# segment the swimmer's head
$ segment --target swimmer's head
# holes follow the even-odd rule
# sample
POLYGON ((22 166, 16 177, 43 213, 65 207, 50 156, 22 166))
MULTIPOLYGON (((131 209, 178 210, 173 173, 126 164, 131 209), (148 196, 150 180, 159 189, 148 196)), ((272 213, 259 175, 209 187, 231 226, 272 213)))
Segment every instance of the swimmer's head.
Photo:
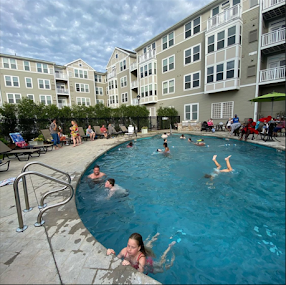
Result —
POLYGON ((188 138, 188 141, 191 142, 193 140, 190 138, 188 138))
POLYGON ((205 174, 204 177, 205 178, 212 178, 213 176, 209 174, 205 174))
POLYGON ((97 165, 95 165, 93 171, 93 172, 95 175, 99 175, 100 173, 100 167, 97 165))
POLYGON ((110 178, 106 181, 105 186, 107 188, 112 188, 115 184, 115 180, 111 178, 110 178))
POLYGON ((201 141, 204 141, 204 139, 201 139, 201 141))
POLYGON ((168 147, 167 143, 163 143, 163 145, 165 148, 168 147))

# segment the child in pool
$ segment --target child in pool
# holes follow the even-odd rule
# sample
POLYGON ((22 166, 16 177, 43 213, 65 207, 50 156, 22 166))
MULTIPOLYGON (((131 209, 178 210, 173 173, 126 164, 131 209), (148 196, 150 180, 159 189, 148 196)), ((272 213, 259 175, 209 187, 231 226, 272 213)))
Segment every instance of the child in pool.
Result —
POLYGON ((127 146, 128 148, 133 147, 133 142, 131 142, 133 141, 129 142, 127 146))
MULTIPOLYGON (((127 247, 122 249, 121 252, 116 256, 119 258, 124 258, 121 265, 130 265, 134 268, 143 273, 145 268, 149 269, 146 271, 154 273, 163 272, 163 265, 166 261, 166 256, 168 252, 169 252, 171 248, 176 242, 174 241, 170 244, 163 254, 159 263, 153 263, 152 257, 155 257, 155 255, 151 249, 153 242, 157 240, 158 233, 144 246, 143 240, 141 235, 137 233, 133 233, 129 238, 128 242, 127 247)), ((107 250, 107 255, 114 254, 116 253, 112 248, 107 250)), ((170 264, 165 266, 167 269, 172 266, 175 259, 174 255, 170 264)))

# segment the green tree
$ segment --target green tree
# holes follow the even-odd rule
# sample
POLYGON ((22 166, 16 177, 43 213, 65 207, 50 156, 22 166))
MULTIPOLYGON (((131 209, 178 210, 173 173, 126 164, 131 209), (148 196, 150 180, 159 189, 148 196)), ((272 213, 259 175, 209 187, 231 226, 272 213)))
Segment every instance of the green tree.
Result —
POLYGON ((166 107, 160 107, 157 111, 158 116, 178 116, 178 112, 175 108, 171 107, 172 108, 166 107))
POLYGON ((17 128, 17 104, 12 104, 5 102, 2 107, 0 107, 1 123, 0 124, 0 135, 4 137, 6 140, 10 139, 9 137, 9 133, 11 133, 17 131, 16 126, 17 128))

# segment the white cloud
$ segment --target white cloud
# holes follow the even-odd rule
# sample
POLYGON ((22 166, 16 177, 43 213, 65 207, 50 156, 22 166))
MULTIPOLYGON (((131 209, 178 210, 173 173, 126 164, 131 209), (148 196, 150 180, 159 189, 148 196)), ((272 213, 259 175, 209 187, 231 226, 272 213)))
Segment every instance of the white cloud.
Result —
POLYGON ((132 50, 186 17, 208 3, 209 0, 200 1, 192 0, 124 0, 117 1, 103 0, 80 0, 57 0, 33 1, 33 6, 29 0, 13 0, 13 6, 10 0, 1 0, 0 10, 1 38, 1 52, 5 53, 37 58, 63 64, 82 58, 84 60, 98 71, 105 71, 106 65, 115 47, 120 47, 132 50))

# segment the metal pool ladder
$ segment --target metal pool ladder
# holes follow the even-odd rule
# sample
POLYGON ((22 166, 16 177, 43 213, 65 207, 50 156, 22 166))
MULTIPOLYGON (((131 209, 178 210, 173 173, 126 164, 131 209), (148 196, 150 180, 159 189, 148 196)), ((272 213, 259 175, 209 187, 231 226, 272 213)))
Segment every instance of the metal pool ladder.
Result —
POLYGON ((71 184, 71 178, 69 174, 60 170, 40 162, 30 162, 23 167, 21 174, 17 176, 13 184, 17 214, 18 218, 19 226, 15 232, 22 232, 26 230, 28 226, 24 225, 23 220, 21 207, 18 186, 20 179, 22 178, 24 194, 26 209, 23 210, 23 212, 28 212, 32 210, 29 204, 29 200, 27 188, 26 177, 28 175, 36 175, 63 185, 63 187, 59 189, 53 190, 48 192, 43 195, 40 201, 40 205, 38 207, 40 211, 37 217, 37 221, 34 225, 37 227, 44 225, 44 220, 42 220, 42 217, 45 212, 50 209, 56 207, 63 205, 69 202, 72 198, 74 194, 74 190, 71 184), (68 182, 58 179, 52 177, 42 173, 35 171, 25 171, 28 167, 35 164, 40 165, 66 175, 68 182), (65 190, 65 189, 70 188, 70 196, 61 202, 48 206, 44 203, 44 199, 50 194, 65 190))

